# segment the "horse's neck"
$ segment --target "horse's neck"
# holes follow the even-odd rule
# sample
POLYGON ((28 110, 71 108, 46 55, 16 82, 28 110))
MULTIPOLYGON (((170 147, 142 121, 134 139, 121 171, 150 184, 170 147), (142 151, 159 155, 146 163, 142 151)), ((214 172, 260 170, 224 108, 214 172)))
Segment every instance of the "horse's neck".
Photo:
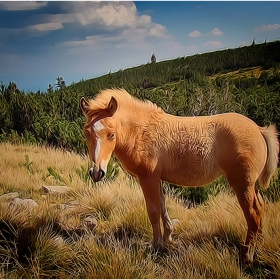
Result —
POLYGON ((138 138, 141 137, 143 130, 147 125, 149 115, 147 112, 137 109, 139 110, 130 110, 126 111, 119 116, 117 122, 117 134, 116 153, 120 152, 121 153, 132 154, 138 138))
POLYGON ((132 152, 134 146, 136 141, 136 139, 141 131, 141 124, 137 123, 135 120, 131 119, 127 119, 124 121, 120 121, 118 122, 117 135, 117 139, 116 150, 120 150, 122 152, 128 152, 128 153, 132 152))
POLYGON ((116 148, 117 153, 119 149, 122 153, 125 152, 130 154, 134 151, 139 139, 142 135, 144 130, 148 130, 146 129, 149 128, 150 124, 162 118, 163 111, 158 108, 150 106, 146 104, 135 104, 132 106, 126 106, 124 110, 123 108, 117 117, 117 124, 118 136, 116 148))

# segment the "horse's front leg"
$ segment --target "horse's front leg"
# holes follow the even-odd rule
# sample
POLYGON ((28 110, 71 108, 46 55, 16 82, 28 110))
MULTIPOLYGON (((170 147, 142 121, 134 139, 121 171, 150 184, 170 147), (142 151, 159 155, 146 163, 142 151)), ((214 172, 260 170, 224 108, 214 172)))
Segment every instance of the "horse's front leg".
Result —
POLYGON ((161 183, 160 194, 161 212, 161 216, 163 224, 164 232, 163 237, 163 241, 164 243, 168 242, 172 242, 172 238, 171 235, 173 231, 173 224, 166 209, 165 198, 163 191, 163 187, 161 183))
POLYGON ((143 193, 145 198, 146 206, 149 218, 152 226, 153 232, 153 247, 157 250, 162 251, 163 247, 163 240, 161 231, 160 227, 161 207, 161 187, 160 180, 158 179, 148 177, 150 176, 145 176, 145 178, 139 178, 143 193))

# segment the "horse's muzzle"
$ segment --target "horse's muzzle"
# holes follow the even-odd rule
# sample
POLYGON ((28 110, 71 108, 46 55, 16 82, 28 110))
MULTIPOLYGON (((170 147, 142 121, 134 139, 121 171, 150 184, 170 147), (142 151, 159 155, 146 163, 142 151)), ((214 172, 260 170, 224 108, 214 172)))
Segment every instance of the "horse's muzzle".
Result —
POLYGON ((91 178, 92 178, 94 182, 98 182, 99 181, 105 176, 105 172, 101 169, 99 170, 95 170, 92 168, 89 169, 89 174, 91 178))

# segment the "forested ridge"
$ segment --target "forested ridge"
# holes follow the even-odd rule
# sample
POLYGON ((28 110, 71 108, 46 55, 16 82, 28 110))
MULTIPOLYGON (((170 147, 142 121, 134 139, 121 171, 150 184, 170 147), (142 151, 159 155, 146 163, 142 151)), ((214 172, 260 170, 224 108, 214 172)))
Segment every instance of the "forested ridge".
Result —
POLYGON ((167 112, 177 115, 207 115, 233 111, 244 114, 263 126, 274 122, 280 131, 280 41, 258 44, 253 43, 249 46, 183 57, 172 60, 146 64, 112 73, 96 78, 78 82, 57 90, 52 89, 45 92, 22 92, 13 81, 9 85, 0 84, 0 141, 5 141, 44 144, 75 151, 79 153, 87 153, 82 129, 84 118, 79 107, 79 101, 82 96, 93 98, 101 89, 122 87, 135 96, 141 99, 148 99, 160 106, 167 112))

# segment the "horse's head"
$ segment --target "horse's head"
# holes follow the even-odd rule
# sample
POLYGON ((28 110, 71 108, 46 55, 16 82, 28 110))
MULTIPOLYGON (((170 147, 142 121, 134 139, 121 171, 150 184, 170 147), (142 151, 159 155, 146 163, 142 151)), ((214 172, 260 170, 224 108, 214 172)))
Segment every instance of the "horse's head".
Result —
POLYGON ((81 99, 80 104, 87 121, 84 127, 84 132, 86 136, 89 154, 92 162, 92 166, 89 171, 91 178, 96 182, 101 180, 105 176, 110 158, 115 148, 116 142, 116 130, 115 132, 116 125, 115 121, 113 117, 117 109, 117 101, 113 96, 110 101, 106 107, 101 109, 99 108, 92 108, 88 102, 83 98, 81 99))

